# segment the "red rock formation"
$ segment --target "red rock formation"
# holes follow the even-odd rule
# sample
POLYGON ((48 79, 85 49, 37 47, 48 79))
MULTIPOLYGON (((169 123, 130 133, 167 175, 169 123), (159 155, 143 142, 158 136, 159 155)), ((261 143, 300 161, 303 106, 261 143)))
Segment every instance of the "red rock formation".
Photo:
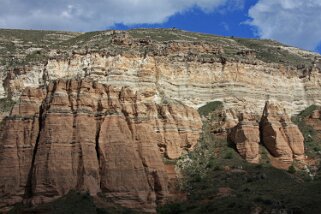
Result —
POLYGON ((15 106, 10 117, 6 119, 1 130, 0 165, 1 172, 0 183, 0 208, 7 207, 24 199, 33 203, 40 203, 50 201, 65 194, 71 190, 87 191, 94 196, 98 194, 126 207, 141 209, 148 212, 155 211, 156 203, 163 203, 168 194, 168 179, 162 159, 163 155, 171 159, 179 157, 184 150, 192 149, 197 143, 202 124, 197 111, 192 108, 176 103, 164 105, 156 104, 144 93, 144 98, 139 94, 134 92, 127 88, 118 89, 88 80, 58 80, 49 85, 46 92, 40 89, 26 89, 20 103, 15 106))
POLYGON ((242 158, 246 160, 251 163, 259 163, 260 159, 259 147, 260 139, 259 125, 254 115, 243 113, 242 112, 238 125, 233 128, 229 136, 230 140, 235 143, 237 151, 238 151, 242 158))
POLYGON ((265 106, 260 126, 261 130, 263 143, 267 148, 272 155, 282 162, 291 163, 293 159, 302 160, 304 159, 304 139, 302 134, 296 125, 292 123, 292 122, 286 113, 284 109, 274 103, 267 102, 265 106))
POLYGON ((0 191, 0 208, 5 207, 9 204, 13 204, 22 201, 29 182, 28 180, 33 159, 33 154, 39 131, 39 112, 41 103, 44 96, 43 90, 39 89, 31 89, 27 88, 22 95, 20 101, 12 110, 10 117, 7 117, 3 123, 0 133, 0 191))

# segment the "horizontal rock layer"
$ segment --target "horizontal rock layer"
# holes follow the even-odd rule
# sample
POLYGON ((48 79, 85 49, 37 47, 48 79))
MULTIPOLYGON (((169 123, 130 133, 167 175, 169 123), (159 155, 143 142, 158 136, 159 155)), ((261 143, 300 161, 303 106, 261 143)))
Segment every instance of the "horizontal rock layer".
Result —
MULTIPOLYGON (((139 53, 135 54, 111 55, 100 53, 75 53, 70 56, 63 58, 50 59, 47 64, 28 67, 23 70, 10 71, 6 76, 4 83, 5 88, 0 90, 10 94, 17 99, 21 91, 28 86, 37 87, 50 81, 61 78, 69 78, 90 77, 102 83, 119 87, 128 86, 139 91, 149 91, 154 94, 154 99, 159 100, 161 95, 181 101, 189 106, 196 107, 202 105, 211 100, 219 100, 224 102, 226 108, 241 109, 246 103, 253 113, 261 114, 266 99, 273 99, 279 101, 287 110, 288 114, 295 114, 312 104, 321 104, 321 72, 315 67, 310 74, 304 77, 300 76, 300 72, 296 69, 276 64, 257 61, 241 62, 218 61, 202 62, 188 56, 193 49, 193 45, 186 45, 182 47, 178 46, 175 50, 167 52, 164 56, 148 54, 143 55, 139 53)), ((199 49, 204 55, 207 50, 199 49)))
POLYGON ((178 158, 184 150, 192 150, 198 140, 202 124, 197 111, 180 103, 167 101, 167 104, 155 104, 153 94, 148 91, 135 92, 126 87, 119 88, 105 85, 89 80, 58 80, 49 84, 47 88, 34 89, 28 88, 23 92, 20 101, 14 107, 10 116, 6 118, 0 132, 1 145, 0 150, 0 207, 4 208, 23 200, 27 202, 38 203, 50 201, 72 190, 87 191, 92 195, 99 195, 127 207, 141 209, 148 212, 154 212, 156 204, 163 203, 169 193, 168 188, 168 177, 162 160, 163 156, 170 159, 178 158))

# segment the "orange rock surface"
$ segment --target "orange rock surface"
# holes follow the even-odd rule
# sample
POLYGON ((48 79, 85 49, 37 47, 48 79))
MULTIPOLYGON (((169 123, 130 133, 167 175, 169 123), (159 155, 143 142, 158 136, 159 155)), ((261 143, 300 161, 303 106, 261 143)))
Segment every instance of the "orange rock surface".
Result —
POLYGON ((8 207, 22 200, 36 204, 50 201, 67 193, 71 190, 87 191, 94 196, 98 195, 126 207, 140 209, 147 212, 154 212, 156 205, 164 202, 169 194, 168 185, 168 176, 162 160, 163 156, 172 159, 178 158, 184 150, 191 150, 197 143, 202 125, 197 111, 190 107, 174 102, 167 104, 156 104, 147 92, 143 95, 133 91, 126 87, 118 88, 105 85, 88 80, 58 80, 49 84, 46 89, 26 89, 23 94, 19 103, 14 107, 10 117, 6 118, 1 130, 0 165, 1 174, 0 181, 0 208, 8 207))
POLYGON ((20 104, 16 105, 12 110, 11 116, 6 118, 0 132, 0 175, 0 208, 5 207, 9 204, 13 204, 22 201, 23 198, 30 182, 30 170, 32 165, 34 149, 37 141, 39 129, 39 114, 40 116, 39 107, 44 97, 43 89, 31 89, 27 88, 22 95, 21 98, 20 104))

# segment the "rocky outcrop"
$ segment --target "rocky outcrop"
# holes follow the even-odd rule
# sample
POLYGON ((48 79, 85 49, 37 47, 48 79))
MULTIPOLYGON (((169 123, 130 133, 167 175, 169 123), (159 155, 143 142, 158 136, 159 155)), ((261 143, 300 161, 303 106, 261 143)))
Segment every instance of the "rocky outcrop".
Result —
POLYGON ((0 163, 1 174, 0 181, 0 206, 4 208, 22 200, 36 204, 50 201, 73 190, 86 191, 93 195, 102 197, 126 207, 138 209, 148 212, 154 212, 156 204, 163 203, 168 195, 168 177, 162 160, 163 156, 170 159, 178 158, 184 150, 191 150, 197 143, 201 129, 201 120, 196 110, 171 100, 164 104, 155 104, 152 93, 146 91, 142 93, 133 91, 126 87, 119 88, 105 85, 87 79, 83 80, 59 80, 50 83, 47 88, 39 89, 26 89, 23 93, 21 100, 14 108, 10 116, 5 119, 1 132, 0 163))
POLYGON ((253 163, 260 163, 260 149, 259 145, 261 144, 268 149, 272 163, 275 167, 286 168, 295 160, 299 160, 301 161, 305 159, 304 154, 304 138, 297 125, 294 124, 290 119, 285 110, 280 104, 273 101, 267 101, 264 108, 262 117, 260 121, 258 115, 246 113, 241 113, 239 117, 239 123, 229 131, 229 139, 235 146, 239 154, 247 161, 253 163))
POLYGON ((259 147, 260 139, 259 125, 256 119, 256 115, 249 114, 245 113, 242 113, 240 117, 240 121, 237 126, 234 127, 229 135, 230 140, 234 143, 238 152, 241 156, 243 158, 249 162, 252 163, 259 163, 260 159, 259 147))
POLYGON ((279 161, 291 163, 293 159, 300 160, 304 160, 304 140, 303 136, 298 127, 294 124, 292 122, 283 108, 277 104, 272 102, 267 102, 265 106, 262 118, 260 123, 260 127, 262 136, 262 142, 270 152, 272 156, 276 157, 279 161))

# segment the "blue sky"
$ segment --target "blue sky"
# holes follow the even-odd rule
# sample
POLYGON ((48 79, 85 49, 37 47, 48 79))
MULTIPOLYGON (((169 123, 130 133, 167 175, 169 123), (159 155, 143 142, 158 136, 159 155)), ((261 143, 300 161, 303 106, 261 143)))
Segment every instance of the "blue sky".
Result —
POLYGON ((250 0, 245 2, 237 8, 226 9, 223 11, 219 11, 205 12, 198 7, 194 7, 188 11, 183 13, 176 14, 170 17, 166 22, 158 24, 144 24, 132 25, 128 26, 121 24, 117 24, 112 28, 123 30, 134 28, 170 28, 174 27, 185 30, 190 31, 203 33, 207 33, 226 36, 234 36, 250 38, 259 38, 259 36, 254 34, 256 29, 244 23, 250 19, 247 14, 247 12, 251 6, 255 5, 258 0, 250 0))
POLYGON ((90 31, 110 29, 125 29, 143 27, 169 28, 174 27, 189 31, 208 33, 219 35, 252 38, 262 38, 273 39, 286 44, 321 53, 321 0, 94 0, 52 0, 48 1, 38 0, 0 0, 0 28, 32 29, 78 31, 90 31))

